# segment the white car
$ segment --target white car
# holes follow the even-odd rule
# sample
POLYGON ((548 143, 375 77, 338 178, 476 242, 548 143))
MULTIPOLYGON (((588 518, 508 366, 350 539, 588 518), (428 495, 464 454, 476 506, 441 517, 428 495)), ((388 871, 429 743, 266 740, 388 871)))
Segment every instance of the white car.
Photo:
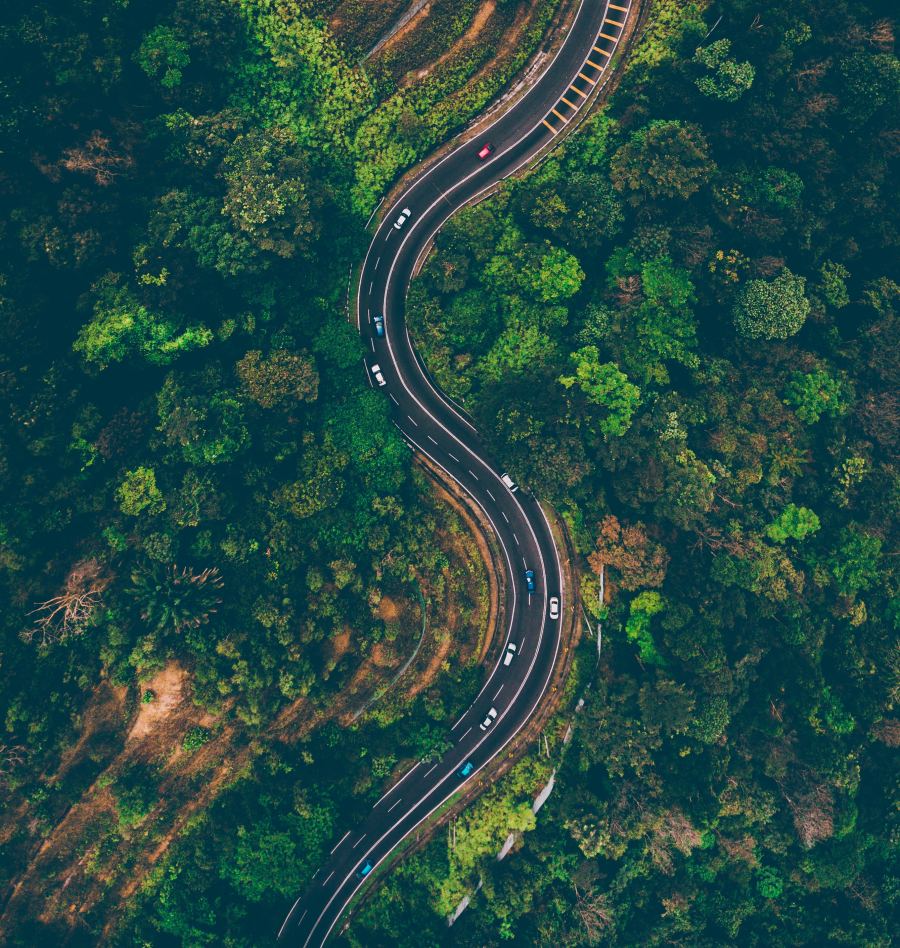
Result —
POLYGON ((517 644, 510 642, 507 647, 503 660, 504 666, 509 666, 516 654, 517 650, 517 644))
POLYGON ((408 208, 404 208, 394 223, 394 229, 401 230, 411 215, 411 210, 408 208))
POLYGON ((488 712, 484 720, 480 725, 481 731, 486 731, 491 725, 496 718, 498 713, 496 708, 492 707, 488 712))
POLYGON ((549 617, 554 620, 559 618, 560 603, 558 597, 552 596, 549 600, 549 617))
POLYGON ((386 386, 386 381, 378 364, 373 364, 371 367, 371 372, 379 386, 386 386))
POLYGON ((515 493, 518 489, 518 485, 515 483, 507 472, 504 472, 501 476, 501 480, 511 493, 515 493))

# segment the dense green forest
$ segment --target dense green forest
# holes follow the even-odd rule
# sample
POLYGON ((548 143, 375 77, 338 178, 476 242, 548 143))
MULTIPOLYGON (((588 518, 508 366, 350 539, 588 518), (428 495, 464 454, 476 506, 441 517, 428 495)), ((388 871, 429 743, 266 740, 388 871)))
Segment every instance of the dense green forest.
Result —
MULTIPOLYGON (((11 0, 0 15, 0 389, 0 624, 0 866, 2 927, 11 944, 264 945, 338 832, 363 813, 405 761, 443 752, 447 725, 478 689, 477 641, 435 656, 429 680, 376 701, 351 723, 341 696, 385 655, 409 653, 427 614, 430 635, 484 605, 484 568, 462 522, 434 497, 361 370, 361 347, 345 316, 348 269, 365 252, 367 218, 390 183, 491 101, 537 48, 560 4, 554 0, 474 2, 436 0, 421 25, 362 60, 406 5, 389 0, 11 0), (138 754, 123 732, 159 698, 148 683, 175 664, 186 673, 195 712, 170 745, 138 754), (103 688, 118 696, 109 731, 85 741, 103 688), (70 852, 55 854, 55 832, 78 806, 87 811, 70 852), (448 607, 450 574, 467 592, 448 607), (204 806, 174 822, 192 795, 204 806)), ((499 459, 565 517, 579 554, 584 605, 604 641, 584 640, 552 737, 553 757, 528 756, 444 833, 406 861, 362 909, 344 938, 351 944, 891 945, 897 916, 898 480, 897 126, 900 79, 889 3, 685 4, 654 0, 647 29, 607 105, 535 171, 449 223, 409 296, 409 326, 435 378, 471 411, 499 459), (528 804, 556 765, 556 791, 535 819, 528 804), (483 888, 450 930, 444 915, 481 881, 483 888), (568 746, 559 739, 579 694, 587 695, 568 746), (494 856, 511 830, 524 841, 502 864, 494 856)))

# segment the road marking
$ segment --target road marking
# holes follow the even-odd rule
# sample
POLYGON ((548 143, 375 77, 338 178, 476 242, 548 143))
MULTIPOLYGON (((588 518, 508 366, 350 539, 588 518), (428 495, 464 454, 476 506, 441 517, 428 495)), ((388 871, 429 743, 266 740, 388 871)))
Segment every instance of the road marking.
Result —
POLYGON ((566 124, 567 120, 565 116, 564 116, 554 108, 552 107, 551 112, 562 121, 566 124))
POLYGON ((486 490, 488 494, 495 503, 496 503, 496 499, 495 497, 489 489, 486 489, 486 490))
POLYGON ((408 419, 417 427, 419 426, 418 424, 412 416, 408 415, 408 419))
POLYGON ((510 522, 509 519, 505 513, 504 511, 501 511, 503 517, 507 524, 511 523, 510 522))
POLYGON ((604 23, 608 23, 613 25, 613 26, 621 28, 625 26, 625 22, 619 22, 607 17, 604 21, 604 23))
POLYGON ((578 76, 593 86, 596 84, 596 80, 591 79, 582 72, 578 72, 578 76))
POLYGON ((607 34, 601 31, 599 34, 600 37, 616 42, 619 41, 617 37, 607 34))
POLYGON ((609 9, 616 10, 628 14, 628 8, 626 7, 619 6, 615 4, 609 3, 609 9))
POLYGON ((354 849, 358 847, 367 836, 367 834, 363 834, 357 842, 353 845, 352 849, 354 849))
POLYGON ((575 109, 577 108, 576 104, 575 104, 571 102, 563 96, 562 98, 561 96, 561 101, 571 108, 575 109))
POLYGON ((543 121, 542 119, 542 124, 548 128, 551 132, 555 133, 556 129, 548 122, 544 119, 543 121))
POLYGON ((492 701, 496 701, 497 698, 502 691, 505 685, 505 682, 504 684, 500 686, 500 687, 494 696, 492 700, 492 701))
POLYGON ((379 264, 380 264, 381 256, 379 256, 376 261, 373 268, 373 273, 377 271, 379 264))
POLYGON ((371 350, 372 348, 373 353, 375 352, 375 348, 374 339, 371 339, 370 337, 371 350))
POLYGON ((456 462, 459 463, 459 458, 454 455, 448 451, 448 454, 451 459, 456 462))
POLYGON ((515 541, 518 547, 520 544, 520 542, 515 532, 513 532, 513 536, 515 541))
POLYGON ((299 920, 297 924, 297 927, 299 927, 308 913, 308 909, 305 909, 304 912, 299 920))
POLYGON ((524 557, 522 557, 523 566, 527 569, 527 563, 524 557))
POLYGON ((438 443, 432 436, 428 435, 428 440, 432 441, 436 446, 438 443))
POLYGON ((328 882, 335 874, 335 870, 333 870, 323 882, 321 887, 324 887, 328 882))
POLYGON ((388 392, 389 396, 394 403, 399 407, 399 402, 392 392, 388 392))
POLYGON ((402 798, 398 798, 398 800, 388 808, 387 812, 391 812, 397 806, 402 802, 402 798))
POLYGON ((477 481, 479 481, 479 479, 475 473, 470 469, 468 469, 468 473, 477 481))
POLYGON ((371 322, 371 311, 370 307, 367 307, 367 319, 370 324, 371 322))
POLYGON ((346 831, 348 832, 344 835, 330 852, 329 855, 333 855, 337 849, 351 833, 351 831, 346 831))
POLYGON ((595 45, 593 47, 593 51, 603 55, 608 58, 611 58, 611 53, 595 45))
POLYGON ((368 294, 371 295, 373 287, 374 281, 375 280, 371 280, 369 285, 368 294))
POLYGON ((529 592, 528 598, 528 602, 529 608, 531 605, 532 596, 529 592))
POLYGON ((465 738, 471 731, 473 728, 473 726, 470 726, 467 730, 459 739, 458 743, 461 743, 465 738))
POLYGON ((417 762, 400 780, 385 792, 373 806, 373 809, 379 805, 388 795, 400 786, 421 764, 421 762, 417 762))
POLYGON ((587 94, 583 92, 583 91, 579 89, 574 84, 569 87, 569 91, 570 90, 575 92, 583 98, 587 98, 587 94))
POLYGON ((423 776, 423 778, 428 776, 430 774, 437 768, 438 764, 439 763, 435 763, 423 776))
POLYGON ((586 60, 587 65, 591 66, 601 72, 603 71, 604 67, 600 65, 595 63, 589 59, 586 60))

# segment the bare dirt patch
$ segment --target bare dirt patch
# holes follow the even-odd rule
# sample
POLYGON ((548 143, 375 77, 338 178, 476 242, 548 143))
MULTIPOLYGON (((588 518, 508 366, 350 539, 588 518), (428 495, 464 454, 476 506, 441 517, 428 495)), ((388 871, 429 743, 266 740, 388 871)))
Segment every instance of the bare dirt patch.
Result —
POLYGON ((430 14, 431 10, 431 3, 428 2, 412 17, 389 38, 380 48, 379 53, 383 54, 402 42, 407 36, 418 28, 430 14))
POLYGON ((386 622, 396 622, 400 615, 400 608, 394 599, 388 596, 383 596, 379 604, 378 611, 379 617, 386 622))
POLYGON ((344 628, 341 633, 335 636, 330 640, 331 656, 331 661, 336 665, 350 650, 352 641, 350 628, 344 628))
POLYGON ((185 699, 185 687, 187 672, 175 663, 170 663, 145 684, 144 688, 154 692, 155 698, 152 702, 140 704, 137 717, 128 735, 128 741, 141 740, 153 732, 182 705, 185 699))

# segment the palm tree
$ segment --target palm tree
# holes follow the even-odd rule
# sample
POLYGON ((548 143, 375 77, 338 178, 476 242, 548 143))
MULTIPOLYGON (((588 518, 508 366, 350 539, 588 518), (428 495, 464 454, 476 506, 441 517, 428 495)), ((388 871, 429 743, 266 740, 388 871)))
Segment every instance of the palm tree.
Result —
POLYGON ((132 587, 127 591, 136 601, 140 609, 141 618, 157 632, 179 632, 187 628, 195 628, 207 622, 222 600, 218 594, 224 584, 217 568, 208 568, 197 574, 187 567, 179 569, 176 565, 165 566, 153 564, 139 567, 132 573, 132 587))

